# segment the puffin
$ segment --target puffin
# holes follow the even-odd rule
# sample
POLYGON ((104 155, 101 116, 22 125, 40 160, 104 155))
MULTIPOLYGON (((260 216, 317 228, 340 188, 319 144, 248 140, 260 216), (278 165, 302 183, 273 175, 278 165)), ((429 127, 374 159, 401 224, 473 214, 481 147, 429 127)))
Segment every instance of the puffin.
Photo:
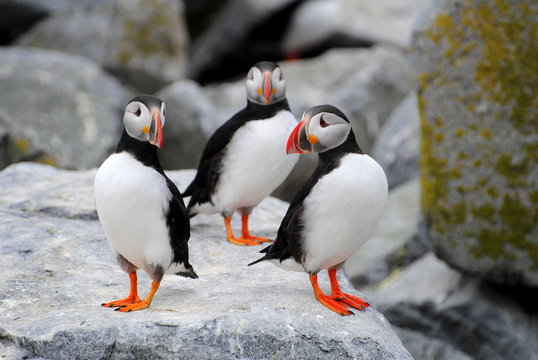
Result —
POLYGON ((258 245, 272 240, 252 235, 249 230, 249 216, 254 208, 283 182, 293 168, 298 159, 298 155, 289 156, 283 151, 289 134, 298 123, 291 112, 286 97, 286 84, 280 67, 272 62, 265 61, 257 63, 249 70, 245 83, 247 98, 247 106, 235 114, 213 133, 206 144, 201 156, 196 175, 184 192, 184 197, 191 196, 187 208, 191 217, 201 213, 220 213, 224 218, 227 240, 235 245, 258 245), (242 224, 241 236, 235 237, 231 225, 232 216, 236 210, 241 214, 242 224))
POLYGON ((321 105, 307 109, 303 115, 302 120, 290 134, 286 147, 286 153, 291 154, 317 152, 319 159, 317 167, 311 176, 300 189, 292 200, 278 230, 277 237, 273 243, 261 251, 264 256, 248 265, 252 265, 264 261, 268 261, 283 269, 308 273, 316 299, 329 309, 343 316, 353 314, 346 305, 362 311, 370 305, 359 297, 342 292, 337 279, 337 271, 342 268, 346 260, 362 246, 371 236, 383 213, 388 193, 387 179, 383 170, 377 162, 362 151, 357 142, 349 121, 343 112, 331 105, 321 105), (324 294, 318 284, 317 273, 327 269, 331 286, 331 295, 324 294))
POLYGON ((198 278, 189 261, 188 241, 190 236, 190 220, 180 192, 174 183, 166 176, 159 162, 157 151, 163 144, 163 129, 166 110, 165 103, 159 98, 149 95, 141 95, 132 99, 126 107, 123 119, 124 128, 114 153, 107 158, 99 168, 94 178, 94 195, 98 216, 110 245, 115 252, 117 260, 121 268, 128 273, 130 280, 130 293, 126 298, 101 304, 121 312, 130 312, 144 309, 149 307, 165 273, 169 273, 191 278, 198 278), (137 292, 137 269, 143 269, 152 280, 151 288, 147 296, 141 301, 137 292))

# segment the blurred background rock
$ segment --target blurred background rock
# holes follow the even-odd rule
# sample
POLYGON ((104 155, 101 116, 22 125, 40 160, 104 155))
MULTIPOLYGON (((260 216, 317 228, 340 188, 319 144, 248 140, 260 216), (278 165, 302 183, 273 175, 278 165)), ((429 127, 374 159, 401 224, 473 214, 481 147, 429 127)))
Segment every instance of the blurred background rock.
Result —
MULTIPOLYGON (((140 93, 155 93, 166 101, 168 108, 162 163, 166 169, 195 168, 207 137, 246 102, 243 79, 251 64, 261 60, 279 61, 288 83, 288 100, 297 119, 307 107, 328 102, 342 109, 352 122, 361 147, 378 161, 386 171, 391 189, 387 212, 375 236, 346 265, 353 284, 366 293, 389 320, 415 359, 538 359, 538 116, 538 3, 534 0, 265 0, 135 0, 1 0, 0 11, 0 168, 19 161, 35 161, 73 170, 97 167, 115 147, 121 128, 121 111, 130 97, 140 93)), ((274 194, 288 201, 315 166, 316 157, 304 156, 288 179, 274 194)))

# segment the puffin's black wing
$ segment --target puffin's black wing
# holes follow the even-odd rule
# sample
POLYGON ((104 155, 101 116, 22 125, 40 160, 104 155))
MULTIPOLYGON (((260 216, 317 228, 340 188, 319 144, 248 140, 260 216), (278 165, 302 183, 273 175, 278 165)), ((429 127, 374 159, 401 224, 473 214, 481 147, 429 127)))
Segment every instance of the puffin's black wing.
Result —
POLYGON ((225 152, 225 148, 235 133, 249 119, 245 108, 237 113, 214 132, 207 142, 201 157, 196 175, 194 179, 184 192, 183 197, 191 196, 188 206, 189 211, 195 205, 210 202, 212 192, 217 182, 220 175, 221 162, 225 152))
POLYGON ((172 194, 169 204, 169 210, 166 216, 167 225, 169 230, 170 242, 173 253, 173 262, 182 264, 188 271, 176 273, 178 275, 193 278, 197 278, 198 277, 189 261, 188 241, 190 237, 190 223, 188 213, 186 209, 180 192, 174 183, 169 178, 165 176, 168 187, 172 194))

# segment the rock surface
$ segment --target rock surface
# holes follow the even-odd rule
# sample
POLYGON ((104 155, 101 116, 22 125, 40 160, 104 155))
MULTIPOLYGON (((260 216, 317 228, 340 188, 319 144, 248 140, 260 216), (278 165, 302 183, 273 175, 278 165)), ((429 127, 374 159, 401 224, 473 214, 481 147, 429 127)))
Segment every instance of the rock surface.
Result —
MULTIPOLYGON (((247 263, 257 258, 260 247, 242 248, 226 243, 221 218, 217 216, 193 218, 190 244, 191 261, 201 278, 195 280, 166 276, 149 310, 126 314, 99 307, 101 302, 125 296, 128 290, 128 278, 117 266, 97 218, 93 203, 92 184, 95 171, 71 172, 41 165, 23 163, 11 166, 0 173, 0 212, 2 216, 1 250, 4 279, 0 284, 0 338, 10 354, 59 359, 66 358, 199 358, 202 353, 206 359, 259 359, 263 358, 312 359, 412 359, 383 316, 372 308, 344 318, 322 307, 314 298, 306 274, 283 272, 269 263, 247 268, 247 263)), ((287 204, 270 197, 253 212, 252 230, 263 236, 273 237, 287 204)), ((191 170, 168 173, 182 190, 195 173, 191 170)), ((142 294, 149 286, 149 278, 141 274, 138 286, 142 294)), ((321 286, 326 289, 329 281, 322 277, 321 286)))
POLYGON ((112 0, 114 1, 98 1, 88 6, 76 6, 68 15, 63 11, 59 11, 37 25, 28 34, 16 41, 20 45, 61 50, 67 52, 88 57, 143 92, 153 92, 172 82, 179 80, 183 75, 186 64, 186 47, 188 38, 182 14, 182 2, 174 0, 147 1, 143 0, 129 1, 112 0))
POLYGON ((496 283, 538 287, 538 146, 538 89, 535 85, 538 81, 538 24, 538 2, 531 0, 518 1, 444 0, 437 2, 431 13, 419 24, 413 41, 414 63, 419 79, 419 106, 422 130, 421 166, 422 172, 422 206, 436 254, 453 266, 496 283))
POLYGON ((9 131, 19 139, 18 145, 20 149, 31 148, 49 155, 51 159, 48 161, 65 168, 90 168, 100 164, 116 144, 120 132, 121 118, 127 97, 126 91, 116 80, 105 73, 93 62, 85 58, 51 50, 33 49, 11 47, 0 49, 0 107, 10 120, 9 131))
POLYGON ((503 290, 484 283, 477 278, 470 277, 450 268, 430 252, 403 270, 395 273, 380 284, 365 291, 387 316, 415 359, 461 359, 538 360, 538 314, 535 310, 536 289, 531 291, 512 288, 503 290))

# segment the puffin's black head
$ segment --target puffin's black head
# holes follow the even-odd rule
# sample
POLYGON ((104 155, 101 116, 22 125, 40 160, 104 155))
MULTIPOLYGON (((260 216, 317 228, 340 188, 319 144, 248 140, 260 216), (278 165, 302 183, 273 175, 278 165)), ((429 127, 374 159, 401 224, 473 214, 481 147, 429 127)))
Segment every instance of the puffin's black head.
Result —
POLYGON ((302 120, 295 128, 290 135, 287 144, 286 150, 287 154, 317 152, 322 152, 336 147, 345 142, 348 137, 351 130, 351 126, 349 121, 345 115, 337 108, 331 105, 321 105, 307 109, 302 116, 302 120))
POLYGON ((148 142, 160 148, 162 147, 163 141, 163 135, 162 128, 165 123, 166 106, 162 100, 152 95, 141 95, 132 99, 128 104, 125 111, 123 120, 125 128, 129 136, 138 140, 148 142))
POLYGON ((266 61, 255 63, 255 65, 248 72, 245 86, 246 86, 248 100, 257 104, 266 105, 274 103, 285 98, 286 83, 282 76, 282 70, 277 64, 266 61))

